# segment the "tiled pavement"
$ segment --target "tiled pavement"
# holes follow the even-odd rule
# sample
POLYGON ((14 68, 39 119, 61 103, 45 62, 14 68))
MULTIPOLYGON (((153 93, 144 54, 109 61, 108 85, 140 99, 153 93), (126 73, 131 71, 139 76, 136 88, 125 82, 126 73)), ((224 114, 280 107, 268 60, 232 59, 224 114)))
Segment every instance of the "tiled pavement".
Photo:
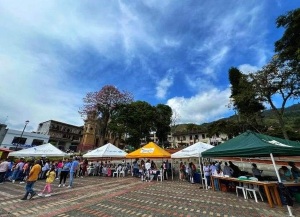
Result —
MULTIPOLYGON (((233 216, 238 217, 257 217, 280 217, 287 216, 287 211, 286 207, 282 207, 270 208, 266 202, 262 202, 256 203, 253 199, 245 200, 241 197, 237 197, 234 193, 215 192, 210 190, 199 189, 199 184, 190 184, 186 182, 173 181, 155 182, 141 182, 139 179, 130 177, 120 178, 94 177, 76 178, 74 188, 70 189, 57 187, 57 180, 53 185, 53 195, 47 198, 35 197, 31 200, 25 201, 18 200, 24 195, 24 185, 18 184, 6 183, 0 186, 0 217, 7 217, 19 216, 26 217, 49 217, 53 216, 62 217, 70 217, 74 216, 93 217, 99 216, 106 217, 137 216, 144 217, 165 216, 194 217, 216 216, 229 217, 233 216)), ((44 185, 44 181, 38 181, 35 185, 35 189, 42 189, 44 185)), ((300 204, 295 204, 293 211, 294 215, 300 211, 300 204)))

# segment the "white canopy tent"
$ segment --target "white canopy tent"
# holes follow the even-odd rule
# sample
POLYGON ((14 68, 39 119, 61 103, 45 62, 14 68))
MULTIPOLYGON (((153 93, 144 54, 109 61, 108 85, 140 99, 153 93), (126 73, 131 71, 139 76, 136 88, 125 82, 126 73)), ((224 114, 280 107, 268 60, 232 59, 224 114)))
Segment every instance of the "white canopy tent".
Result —
MULTIPOLYGON (((199 160, 199 167, 201 172, 201 176, 203 176, 203 169, 201 166, 201 153, 205 151, 214 147, 214 146, 211 145, 206 143, 200 142, 198 142, 181 150, 175 153, 171 154, 171 158, 173 159, 188 158, 198 158, 199 160)), ((201 177, 201 182, 203 186, 203 177, 201 177)), ((173 173, 172 175, 172 180, 173 178, 173 173)))
POLYGON ((171 158, 197 158, 201 157, 201 153, 209 149, 214 147, 212 145, 200 142, 198 142, 190 146, 175 153, 171 154, 171 158))
POLYGON ((48 144, 45 144, 29 148, 11 152, 8 156, 10 157, 14 156, 12 157, 63 157, 68 156, 68 154, 60 150, 54 146, 50 143, 46 143, 48 144))
POLYGON ((126 152, 120 149, 114 145, 110 143, 107 144, 91 151, 83 155, 84 158, 110 158, 108 157, 115 158, 126 158, 124 157, 128 154, 126 152))

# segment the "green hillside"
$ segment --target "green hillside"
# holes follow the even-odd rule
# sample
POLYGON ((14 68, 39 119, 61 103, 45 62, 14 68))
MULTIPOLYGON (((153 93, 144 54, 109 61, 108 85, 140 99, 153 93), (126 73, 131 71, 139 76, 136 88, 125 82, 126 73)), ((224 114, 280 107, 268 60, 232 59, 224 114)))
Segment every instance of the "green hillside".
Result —
MULTIPOLYGON (((210 123, 204 123, 200 125, 192 124, 183 124, 177 125, 174 131, 178 133, 183 132, 202 132, 215 133, 211 132, 213 127, 215 130, 217 125, 221 130, 224 125, 228 126, 231 125, 238 125, 238 116, 234 115, 227 118, 220 119, 210 123)), ((284 119, 290 140, 300 140, 300 104, 298 103, 286 108, 285 110, 284 119)), ((263 122, 265 126, 265 130, 262 133, 278 137, 283 137, 278 125, 278 121, 275 116, 272 110, 265 110, 262 114, 263 118, 263 122)))

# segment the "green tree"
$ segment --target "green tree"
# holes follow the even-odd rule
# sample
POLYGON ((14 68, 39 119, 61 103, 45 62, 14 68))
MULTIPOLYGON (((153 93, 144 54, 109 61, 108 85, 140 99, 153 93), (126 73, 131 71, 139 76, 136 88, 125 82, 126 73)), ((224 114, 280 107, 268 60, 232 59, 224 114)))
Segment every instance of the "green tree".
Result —
POLYGON ((158 104, 155 108, 155 119, 154 123, 156 130, 156 136, 158 137, 160 145, 163 146, 168 146, 167 141, 168 134, 169 134, 171 130, 172 114, 172 109, 167 105, 162 104, 158 104))
MULTIPOLYGON (((248 81, 248 76, 243 74, 236 68, 233 67, 229 69, 229 80, 231 84, 231 98, 233 102, 233 106, 237 113, 239 122, 244 121, 248 124, 243 126, 252 126, 252 128, 256 128, 258 130, 260 124, 262 119, 261 113, 265 108, 259 100, 257 94, 253 88, 251 82, 248 81)), ((248 127, 245 127, 242 131, 247 130, 248 127)))
POLYGON ((254 89, 257 93, 262 101, 267 102, 271 107, 279 123, 283 136, 287 139, 289 138, 287 132, 284 120, 284 113, 286 104, 289 99, 295 99, 299 97, 300 85, 299 75, 295 74, 292 68, 288 65, 284 65, 278 62, 278 60, 275 56, 272 61, 265 66, 260 70, 255 73, 248 74, 251 79, 254 89), (278 103, 278 97, 281 101, 281 104, 279 108, 275 107, 278 103), (276 103, 274 102, 276 98, 276 103))
POLYGON ((138 101, 128 104, 124 104, 118 107, 115 112, 109 125, 112 129, 116 129, 121 135, 122 131, 126 136, 126 143, 135 147, 138 148, 142 141, 148 141, 151 129, 155 126, 154 122, 155 118, 155 108, 148 103, 144 101, 138 101))
POLYGON ((293 70, 293 71, 298 73, 299 76, 300 72, 300 8, 297 9, 289 12, 285 15, 279 16, 276 21, 277 27, 281 27, 285 28, 285 31, 283 35, 279 40, 275 42, 275 52, 277 52, 278 56, 279 59, 281 63, 288 64, 293 70))

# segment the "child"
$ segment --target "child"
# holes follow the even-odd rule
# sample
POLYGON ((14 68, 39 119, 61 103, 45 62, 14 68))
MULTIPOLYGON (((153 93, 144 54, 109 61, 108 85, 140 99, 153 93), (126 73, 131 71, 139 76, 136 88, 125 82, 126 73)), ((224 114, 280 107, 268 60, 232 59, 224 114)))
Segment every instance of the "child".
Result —
POLYGON ((50 191, 51 193, 51 184, 55 179, 56 176, 55 167, 56 166, 52 165, 51 169, 48 171, 46 175, 47 179, 46 180, 46 184, 42 192, 37 195, 40 196, 44 196, 44 192, 47 190, 48 190, 48 194, 45 195, 45 197, 47 197, 51 196, 50 191))

